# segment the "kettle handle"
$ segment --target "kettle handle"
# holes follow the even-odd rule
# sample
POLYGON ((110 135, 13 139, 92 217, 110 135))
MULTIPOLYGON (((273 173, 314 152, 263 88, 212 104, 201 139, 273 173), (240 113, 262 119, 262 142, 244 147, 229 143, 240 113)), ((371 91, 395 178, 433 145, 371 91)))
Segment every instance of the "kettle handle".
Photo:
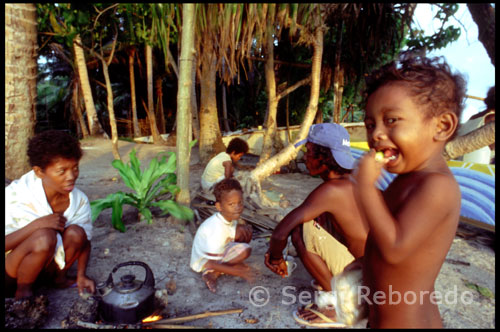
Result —
POLYGON ((155 284, 154 276, 151 269, 150 268, 146 263, 138 261, 129 261, 131 262, 126 262, 116 265, 110 274, 108 278, 107 283, 110 282, 112 283, 112 273, 114 273, 120 268, 124 266, 135 265, 142 266, 146 271, 146 275, 143 284, 152 288, 154 288, 155 284))

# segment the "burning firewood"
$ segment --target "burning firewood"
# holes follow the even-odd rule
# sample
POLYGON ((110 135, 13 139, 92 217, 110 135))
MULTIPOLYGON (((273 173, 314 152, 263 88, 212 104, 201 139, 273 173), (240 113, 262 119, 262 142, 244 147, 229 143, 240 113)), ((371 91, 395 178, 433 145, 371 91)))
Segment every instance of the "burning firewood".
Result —
POLYGON ((185 322, 199 319, 203 318, 210 317, 227 314, 241 313, 244 309, 232 309, 228 310, 216 311, 212 312, 208 311, 204 313, 191 315, 188 316, 171 318, 160 320, 157 321, 150 324, 158 324, 177 323, 181 323, 185 322))
POLYGON ((203 313, 179 317, 165 319, 154 320, 162 317, 161 316, 153 315, 146 318, 141 322, 134 324, 121 324, 99 323, 84 322, 79 320, 76 324, 77 326, 89 329, 139 329, 143 328, 164 329, 189 329, 210 328, 206 326, 196 326, 178 325, 172 323, 183 323, 185 322, 199 319, 227 314, 241 313, 244 309, 232 309, 228 310, 214 311, 215 312, 208 311, 203 313), (148 321, 151 319, 155 321, 148 321))

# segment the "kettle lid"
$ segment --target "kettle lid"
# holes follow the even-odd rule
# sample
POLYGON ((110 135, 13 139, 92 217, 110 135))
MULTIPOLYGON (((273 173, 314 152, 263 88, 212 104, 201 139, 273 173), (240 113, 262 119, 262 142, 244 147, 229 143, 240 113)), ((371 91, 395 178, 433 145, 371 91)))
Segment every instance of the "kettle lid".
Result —
POLYGON ((116 284, 115 288, 118 292, 123 293, 130 293, 140 289, 144 282, 135 280, 136 276, 131 274, 127 274, 122 276, 121 275, 120 282, 116 284))

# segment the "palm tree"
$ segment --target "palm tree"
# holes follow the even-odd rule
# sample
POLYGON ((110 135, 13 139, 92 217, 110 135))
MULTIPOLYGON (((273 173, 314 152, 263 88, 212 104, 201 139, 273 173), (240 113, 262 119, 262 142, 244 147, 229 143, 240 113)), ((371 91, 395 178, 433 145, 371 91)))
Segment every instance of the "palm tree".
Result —
POLYGON ((81 33, 86 33, 89 29, 90 22, 89 18, 92 8, 86 4, 68 4, 57 6, 52 3, 38 3, 37 7, 41 17, 41 21, 38 26, 40 36, 49 36, 43 43, 42 48, 51 38, 55 38, 57 42, 73 48, 74 54, 74 62, 78 76, 79 86, 83 95, 87 117, 90 135, 97 137, 106 135, 98 119, 97 113, 93 99, 91 86, 89 80, 84 48, 84 44, 81 33), (75 9, 78 13, 79 17, 77 20, 73 12, 75 9))
POLYGON ((454 138, 454 139, 446 144, 444 153, 443 154, 446 160, 455 159, 466 154, 474 151, 488 145, 495 143, 495 121, 492 121, 469 133, 465 135, 454 138))
MULTIPOLYGON (((322 25, 324 19, 320 10, 319 5, 313 5, 313 8, 304 8, 302 12, 299 7, 299 14, 309 13, 308 18, 307 25, 302 27, 301 36, 301 41, 306 41, 311 44, 313 48, 313 52, 311 74, 311 90, 309 104, 296 140, 298 141, 305 138, 317 112, 319 95, 321 67, 323 51, 323 39, 326 26, 322 25)), ((267 206, 275 205, 261 193, 260 182, 265 178, 273 173, 281 166, 286 164, 296 157, 298 149, 292 144, 290 144, 274 156, 262 163, 252 171, 244 182, 245 192, 252 198, 255 203, 267 206)))
MULTIPOLYGON (((113 94, 110 77, 109 76, 109 66, 113 58, 116 44, 117 36, 114 37, 112 50, 107 60, 105 58, 103 53, 100 55, 95 54, 101 61, 102 65, 104 78, 105 78, 107 95, 107 105, 109 117, 111 132, 112 149, 112 153, 115 159, 121 160, 118 148, 118 134, 115 116, 113 102, 113 94)), ((102 53, 102 47, 101 50, 102 53)))
MULTIPOLYGON (((277 125, 277 112, 279 100, 303 85, 310 84, 311 78, 307 77, 286 88, 283 86, 280 93, 277 92, 274 55, 275 40, 279 40, 282 30, 288 29, 289 38, 293 36, 297 30, 293 28, 296 25, 295 18, 298 9, 303 13, 307 13, 314 10, 314 5, 307 4, 300 7, 289 6, 281 4, 278 11, 275 4, 269 4, 266 16, 267 22, 262 22, 262 25, 266 27, 264 30, 259 30, 256 34, 266 41, 263 48, 267 57, 265 67, 266 84, 268 100, 268 104, 265 121, 265 130, 263 138, 263 146, 259 161, 259 165, 269 159, 272 154, 276 137, 277 125)), ((299 39, 301 42, 306 39, 299 39)), ((304 43, 309 45, 309 42, 304 43)))
POLYGON ((190 156, 189 151, 191 111, 191 97, 192 95, 190 90, 193 86, 191 81, 192 77, 193 62, 195 57, 194 50, 194 40, 195 4, 183 4, 182 23, 181 50, 179 72, 179 86, 177 98, 178 109, 177 112, 177 133, 178 137, 176 145, 177 149, 177 177, 180 190, 176 198, 177 202, 184 204, 190 204, 189 181, 189 164, 190 156))
POLYGON ((97 111, 96 111, 89 79, 85 57, 84 49, 82 43, 80 35, 76 35, 73 43, 75 58, 75 62, 78 70, 80 86, 83 95, 89 128, 90 136, 96 137, 104 135, 104 131, 98 120, 97 111))
POLYGON ((72 97, 73 108, 76 113, 76 117, 78 121, 80 130, 82 135, 84 139, 88 137, 89 136, 89 132, 88 130, 81 111, 80 95, 79 91, 79 84, 78 80, 74 80, 72 89, 73 91, 73 99, 72 97))
POLYGON ((217 153, 225 150, 219 125, 219 121, 217 108, 216 89, 217 59, 217 54, 216 41, 218 37, 217 31, 220 23, 220 12, 218 4, 205 4, 200 6, 200 10, 197 17, 196 32, 196 48, 198 51, 200 71, 200 107, 199 116, 200 122, 199 149, 200 161, 205 164, 217 153))
POLYGON ((165 144, 165 142, 161 136, 156 123, 156 118, 154 110, 153 85, 153 57, 152 55, 153 49, 152 45, 148 42, 146 42, 145 49, 146 56, 147 78, 148 104, 146 110, 151 129, 154 144, 165 144))
POLYGON ((37 62, 36 63, 37 33, 36 8, 34 4, 6 3, 5 8, 5 135, 5 177, 12 180, 19 177, 28 171, 30 167, 26 153, 29 139, 33 136, 36 118, 35 108, 37 91, 36 86, 37 62))
POLYGON ((127 49, 129 63, 129 72, 131 92, 131 99, 132 117, 133 133, 134 137, 141 137, 141 132, 138 120, 137 111, 136 93, 135 88, 134 62, 136 51, 135 45, 127 49))

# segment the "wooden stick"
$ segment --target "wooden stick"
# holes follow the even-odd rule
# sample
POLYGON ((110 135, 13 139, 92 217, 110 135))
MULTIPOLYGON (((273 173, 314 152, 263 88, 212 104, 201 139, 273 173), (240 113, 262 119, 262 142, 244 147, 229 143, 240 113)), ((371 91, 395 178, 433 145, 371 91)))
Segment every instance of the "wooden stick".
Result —
POLYGON ((228 314, 240 313, 244 310, 242 309, 232 309, 228 310, 216 311, 212 312, 208 311, 204 313, 191 315, 188 316, 171 318, 160 320, 154 322, 148 323, 144 323, 143 325, 157 324, 170 323, 178 323, 185 322, 198 319, 203 318, 221 315, 228 314))
POLYGON ((154 329, 206 329, 210 327, 196 326, 177 325, 175 324, 152 324, 147 326, 150 327, 154 329))
POLYGON ((272 236, 272 233, 268 232, 266 233, 255 235, 253 237, 254 239, 259 238, 263 238, 272 236))

